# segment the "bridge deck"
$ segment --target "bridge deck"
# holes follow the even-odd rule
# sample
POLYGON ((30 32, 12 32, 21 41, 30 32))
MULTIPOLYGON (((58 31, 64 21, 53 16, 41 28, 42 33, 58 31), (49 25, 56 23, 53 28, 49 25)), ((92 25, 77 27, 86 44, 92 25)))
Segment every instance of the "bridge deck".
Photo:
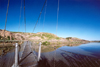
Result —
POLYGON ((21 67, 32 67, 30 66, 35 67, 37 64, 37 59, 36 55, 32 52, 31 46, 31 42, 27 41, 26 44, 25 49, 24 50, 20 61, 19 64, 21 67))
MULTIPOLYGON (((23 43, 23 45, 25 45, 20 48, 23 48, 22 51, 21 51, 18 53, 19 54, 19 62, 18 62, 19 67, 36 67, 37 64, 37 57, 36 54, 34 53, 34 51, 32 51, 32 49, 31 49, 31 42, 28 41, 23 43), (23 48, 25 46, 25 48, 23 48), (20 52, 22 52, 22 54, 20 52), (22 58, 20 59, 20 58, 22 58), (21 55, 22 55, 22 56, 21 55)), ((15 50, 12 51, 12 52, 7 53, 7 54, 1 57, 0 57, 0 67, 12 67, 12 65, 14 65, 14 61, 15 61, 15 50)))

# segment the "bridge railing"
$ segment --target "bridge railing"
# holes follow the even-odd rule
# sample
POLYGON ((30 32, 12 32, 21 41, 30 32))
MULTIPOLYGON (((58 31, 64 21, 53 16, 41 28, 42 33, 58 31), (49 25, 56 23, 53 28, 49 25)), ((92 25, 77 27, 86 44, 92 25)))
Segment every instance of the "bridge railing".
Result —
POLYGON ((15 48, 15 53, 14 62, 12 66, 13 67, 18 67, 18 63, 19 59, 18 56, 19 48, 18 43, 16 43, 14 44, 15 48))
POLYGON ((35 50, 33 51, 38 52, 39 46, 38 47, 39 42, 33 42, 32 40, 31 48, 32 46, 32 50, 35 50))
POLYGON ((34 54, 38 62, 40 60, 41 52, 41 42, 38 43, 26 41, 27 42, 25 42, 19 47, 18 45, 18 43, 15 44, 15 60, 13 61, 15 61, 13 65, 11 66, 13 67, 17 67, 18 66, 18 62, 22 60, 22 56, 24 52, 26 44, 27 45, 29 45, 32 53, 34 54), (20 48, 20 51, 19 49, 17 48, 20 48), (36 52, 37 52, 37 53, 36 54, 36 52), (18 55, 18 53, 19 53, 19 54, 18 55), (19 57, 21 58, 18 58, 19 57))
POLYGON ((39 62, 40 59, 41 53, 41 44, 43 44, 39 41, 37 42, 32 42, 31 46, 33 51, 36 51, 34 53, 38 56, 37 58, 39 62))
POLYGON ((23 53, 26 45, 28 43, 24 42, 25 43, 21 44, 20 48, 20 52, 19 50, 20 54, 19 53, 20 56, 20 60, 21 58, 23 53))

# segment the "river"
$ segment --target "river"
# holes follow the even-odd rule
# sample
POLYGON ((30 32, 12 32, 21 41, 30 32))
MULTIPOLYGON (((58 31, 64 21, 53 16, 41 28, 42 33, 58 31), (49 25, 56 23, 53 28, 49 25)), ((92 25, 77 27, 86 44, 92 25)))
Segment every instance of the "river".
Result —
POLYGON ((38 67, 100 67, 100 43, 88 43, 86 44, 82 44, 78 46, 70 46, 72 47, 68 46, 64 46, 59 48, 54 51, 42 53, 41 56, 42 54, 41 61, 39 63, 38 67))
MULTIPOLYGON (((38 66, 36 67, 100 67, 100 43, 89 43, 85 44, 82 44, 78 46, 63 46, 55 49, 51 47, 52 48, 48 47, 46 48, 42 51, 41 55, 41 58, 39 62, 38 61, 38 66)), ((4 55, 4 57, 9 58, 9 57, 14 55, 14 54, 13 50, 11 53, 11 51, 9 52, 8 53, 4 55)), ((13 48, 7 49, 9 48, 5 48, 8 50, 12 49, 13 48)), ((13 60, 12 62, 14 62, 13 60)))

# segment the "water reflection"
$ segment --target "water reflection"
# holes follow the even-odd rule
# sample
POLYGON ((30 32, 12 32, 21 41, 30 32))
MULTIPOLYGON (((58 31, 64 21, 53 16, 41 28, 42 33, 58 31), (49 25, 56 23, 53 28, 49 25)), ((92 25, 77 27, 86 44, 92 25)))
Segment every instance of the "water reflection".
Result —
POLYGON ((3 55, 4 55, 13 49, 14 49, 14 46, 6 46, 3 48, 2 46, 0 49, 0 57, 2 54, 3 51, 3 55))
POLYGON ((38 67, 99 67, 100 65, 100 43, 91 43, 87 44, 83 44, 79 46, 72 46, 74 47, 65 46, 61 47, 54 51, 44 53, 40 54, 43 55, 41 57, 41 61, 39 63, 38 67), (47 65, 45 65, 46 62, 47 65))
POLYGON ((95 57, 93 56, 98 57, 100 56, 100 43, 87 43, 89 44, 84 44, 77 46, 70 47, 66 46, 59 48, 60 49, 66 51, 72 52, 75 53, 89 56, 91 56, 95 57))
MULTIPOLYGON (((82 45, 78 43, 73 43, 75 44, 71 43, 66 45, 64 44, 60 44, 55 46, 51 45, 45 46, 42 45, 41 49, 43 50, 41 50, 43 54, 45 52, 50 52, 55 50, 54 47, 57 49, 64 46, 65 47, 66 46, 70 47, 82 45)), ((38 49, 35 51, 38 52, 38 49)))

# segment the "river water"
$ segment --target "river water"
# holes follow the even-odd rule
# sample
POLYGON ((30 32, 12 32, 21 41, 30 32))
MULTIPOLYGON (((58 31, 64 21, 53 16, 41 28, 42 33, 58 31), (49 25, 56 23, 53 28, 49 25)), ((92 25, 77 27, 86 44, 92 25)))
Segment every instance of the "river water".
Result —
POLYGON ((70 46, 72 47, 68 46, 64 46, 59 48, 54 51, 42 53, 41 56, 42 54, 41 61, 39 63, 38 67, 100 67, 100 43, 88 43, 86 44, 82 44, 78 46, 70 46))
POLYGON ((74 47, 65 46, 57 49, 59 49, 65 51, 66 51, 78 54, 89 56, 96 57, 100 58, 100 43, 89 43, 88 44, 84 44, 77 46, 72 46, 74 47))
MULTIPOLYGON (((54 48, 50 48, 49 50, 49 47, 48 47, 44 49, 48 51, 43 51, 45 52, 41 53, 41 58, 39 62, 38 61, 38 66, 36 67, 100 67, 100 43, 88 43, 86 44, 82 44, 78 46, 63 46, 54 50, 54 48)), ((12 57, 14 54, 14 50, 13 52, 9 52, 4 56, 9 58, 11 54, 13 54, 12 57)), ((11 50, 7 48, 5 48, 8 50, 11 50)))

